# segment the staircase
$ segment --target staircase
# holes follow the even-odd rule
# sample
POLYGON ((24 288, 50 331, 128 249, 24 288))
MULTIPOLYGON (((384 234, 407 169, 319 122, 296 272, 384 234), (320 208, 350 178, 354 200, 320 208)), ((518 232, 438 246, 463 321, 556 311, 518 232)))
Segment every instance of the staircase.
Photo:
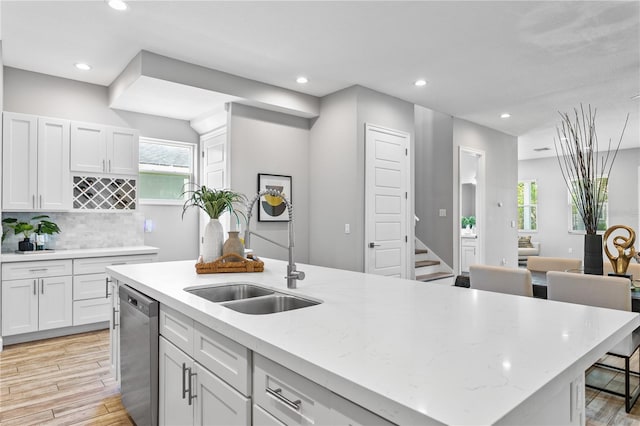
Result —
POLYGON ((416 239, 415 258, 415 280, 425 282, 435 281, 440 279, 452 277, 453 273, 447 265, 445 264, 422 243, 416 239))

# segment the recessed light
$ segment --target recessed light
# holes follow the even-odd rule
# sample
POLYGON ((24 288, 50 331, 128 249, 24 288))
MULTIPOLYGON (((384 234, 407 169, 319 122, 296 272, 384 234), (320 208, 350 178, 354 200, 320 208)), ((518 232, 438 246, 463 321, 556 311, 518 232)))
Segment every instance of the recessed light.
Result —
POLYGON ((419 79, 420 80, 416 80, 414 83, 415 86, 420 87, 425 86, 427 83, 427 81, 423 79, 419 79))
POLYGON ((296 82, 300 84, 304 84, 308 83, 308 79, 306 77, 302 76, 301 76, 296 79, 296 82))
POLYGON ((500 116, 500 118, 507 119, 505 118, 510 118, 511 116, 511 114, 507 113, 502 113, 500 116))
POLYGON ((80 70, 85 71, 91 70, 92 67, 89 65, 85 63, 77 63, 76 62, 75 67, 80 70))
POLYGON ((123 0, 108 0, 108 5, 112 8, 116 10, 121 11, 127 10, 128 6, 123 0))

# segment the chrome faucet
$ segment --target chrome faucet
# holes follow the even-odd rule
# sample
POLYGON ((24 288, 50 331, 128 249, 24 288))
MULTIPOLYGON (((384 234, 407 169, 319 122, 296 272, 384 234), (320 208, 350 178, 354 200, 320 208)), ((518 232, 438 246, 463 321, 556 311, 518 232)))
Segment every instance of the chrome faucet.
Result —
POLYGON ((287 288, 294 289, 297 287, 297 280, 303 280, 306 274, 302 271, 297 271, 293 253, 294 241, 293 218, 293 209, 292 205, 280 191, 269 189, 258 192, 254 198, 247 203, 247 225, 244 236, 244 243, 246 248, 250 248, 250 236, 254 235, 277 246, 288 250, 288 255, 287 276, 285 277, 287 281, 287 288), (250 222, 252 215, 253 205, 264 195, 268 195, 282 198, 288 211, 289 220, 288 225, 288 247, 271 239, 250 230, 250 222))

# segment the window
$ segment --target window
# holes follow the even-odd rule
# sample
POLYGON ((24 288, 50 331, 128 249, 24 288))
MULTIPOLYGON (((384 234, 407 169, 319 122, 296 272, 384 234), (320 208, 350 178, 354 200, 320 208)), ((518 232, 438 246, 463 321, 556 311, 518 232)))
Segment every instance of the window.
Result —
POLYGON ((521 231, 537 231, 537 182, 534 180, 518 181, 518 230, 521 231))
POLYGON ((145 138, 140 138, 139 151, 139 197, 143 202, 163 204, 181 204, 184 200, 183 193, 187 182, 193 181, 194 165, 194 145, 185 143, 145 138))
MULTIPOLYGON (((598 219, 597 230, 598 232, 605 231, 608 227, 608 177, 596 178, 596 185, 600 185, 601 180, 603 185, 600 197, 604 203, 598 219)), ((575 203, 574 203, 570 192, 568 191, 569 212, 570 216, 569 221, 569 232, 574 233, 585 233, 585 226, 581 216, 575 203)), ((576 187, 576 182, 572 181, 572 186, 576 187)))

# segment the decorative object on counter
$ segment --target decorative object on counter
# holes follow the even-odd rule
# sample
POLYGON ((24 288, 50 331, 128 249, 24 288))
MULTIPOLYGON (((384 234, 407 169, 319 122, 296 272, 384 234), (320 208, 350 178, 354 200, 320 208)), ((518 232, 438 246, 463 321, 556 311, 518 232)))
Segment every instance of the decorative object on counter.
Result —
POLYGON ((636 235, 633 229, 625 225, 614 225, 607 229, 604 235, 604 250, 611 263, 615 275, 625 276, 629 265, 630 260, 636 256, 636 252, 634 247, 636 235), (608 247, 609 238, 616 230, 624 230, 628 232, 628 237, 621 235, 616 235, 612 240, 612 245, 618 250, 616 255, 612 254, 608 247))
POLYGON ((198 207, 208 214, 210 220, 204 228, 204 238, 202 250, 203 259, 205 263, 214 261, 222 255, 222 248, 224 240, 223 228, 219 220, 220 216, 227 211, 239 221, 239 215, 245 217, 243 212, 238 210, 236 205, 241 204, 247 199, 243 194, 224 189, 214 189, 190 183, 189 185, 195 188, 187 190, 182 194, 189 196, 184 204, 182 218, 189 207, 198 207))
POLYGON ((45 215, 39 215, 31 218, 30 222, 20 221, 15 218, 5 218, 2 222, 3 227, 2 240, 3 242, 11 229, 17 237, 21 233, 24 239, 18 243, 18 251, 22 252, 38 250, 45 250, 44 243, 46 235, 51 235, 55 233, 60 233, 60 229, 57 224, 49 220, 49 216, 45 215), (35 244, 31 240, 31 235, 35 233, 37 236, 35 244))
MULTIPOLYGON (((282 197, 266 194, 260 198, 258 214, 258 221, 265 222, 288 222, 289 218, 287 212, 286 204, 282 197)), ((292 177, 283 175, 262 174, 258 174, 258 192, 269 190, 280 192, 291 202, 292 186, 292 177)))
POLYGON ((244 246, 242 242, 239 237, 239 231, 229 231, 229 235, 228 239, 224 243, 222 252, 223 256, 230 254, 235 254, 240 257, 244 257, 244 246))
POLYGON ((264 263, 258 258, 254 256, 250 258, 245 258, 234 253, 229 253, 218 258, 212 262, 199 262, 195 264, 197 274, 220 273, 230 273, 253 272, 264 272, 264 263))
POLYGON ((561 117, 561 124, 556 127, 558 139, 554 139, 557 159, 564 180, 574 205, 584 224, 586 233, 584 243, 584 273, 602 275, 603 271, 602 252, 602 235, 596 233, 605 225, 598 222, 602 217, 607 191, 608 179, 627 125, 629 116, 627 116, 618 144, 612 149, 610 138, 606 152, 600 154, 595 124, 596 110, 589 105, 586 112, 582 104, 579 109, 574 109, 574 118, 567 113, 559 113, 561 117))

